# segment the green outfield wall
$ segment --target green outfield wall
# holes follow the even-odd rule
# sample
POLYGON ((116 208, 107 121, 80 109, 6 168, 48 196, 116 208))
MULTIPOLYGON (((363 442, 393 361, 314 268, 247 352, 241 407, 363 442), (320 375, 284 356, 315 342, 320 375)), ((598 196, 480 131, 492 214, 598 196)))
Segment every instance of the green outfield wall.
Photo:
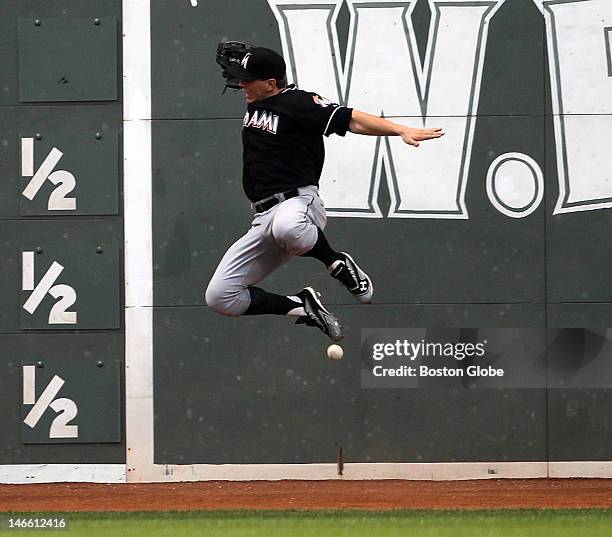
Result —
POLYGON ((612 367, 611 205, 612 200, 612 3, 606 0, 211 0, 55 2, 4 0, 0 22, 0 236, 2 271, 0 282, 0 422, 0 477, 5 481, 54 480, 70 467, 75 479, 146 480, 372 477, 433 478, 589 475, 612 476, 612 367), (241 92, 225 92, 215 57, 216 43, 231 39, 276 49, 287 59, 289 81, 341 104, 412 125, 445 128, 445 137, 413 149, 397 139, 353 135, 326 139, 327 159, 319 190, 328 212, 326 233, 333 247, 351 253, 368 271, 377 289, 373 305, 357 305, 315 259, 295 258, 260 285, 275 293, 294 294, 307 285, 314 286, 345 327, 344 358, 336 363, 325 358, 328 341, 318 331, 272 316, 224 318, 205 306, 204 291, 224 251, 249 228, 253 213, 241 185, 241 131, 245 105, 241 92), (538 363, 543 382, 425 381, 410 387, 363 387, 365 334, 378 329, 422 329, 427 336, 473 342, 514 329, 516 346, 497 353, 523 372, 538 363), (542 347, 530 348, 524 333, 538 329, 542 347), (58 471, 44 474, 40 465, 57 465, 58 471))

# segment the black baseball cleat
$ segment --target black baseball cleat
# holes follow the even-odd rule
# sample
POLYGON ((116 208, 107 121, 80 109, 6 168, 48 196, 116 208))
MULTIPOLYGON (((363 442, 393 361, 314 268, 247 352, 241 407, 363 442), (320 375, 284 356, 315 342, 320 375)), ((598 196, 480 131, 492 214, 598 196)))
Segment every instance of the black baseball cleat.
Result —
POLYGON ((296 295, 302 300, 306 315, 298 318, 295 324, 305 324, 308 326, 316 326, 324 333, 334 341, 340 341, 343 337, 341 327, 336 317, 327 310, 319 300, 320 294, 310 287, 306 287, 296 295))
POLYGON ((339 262, 335 269, 331 271, 330 275, 337 280, 360 302, 364 304, 371 303, 373 292, 373 286, 370 277, 357 265, 348 253, 340 252, 344 259, 339 262))

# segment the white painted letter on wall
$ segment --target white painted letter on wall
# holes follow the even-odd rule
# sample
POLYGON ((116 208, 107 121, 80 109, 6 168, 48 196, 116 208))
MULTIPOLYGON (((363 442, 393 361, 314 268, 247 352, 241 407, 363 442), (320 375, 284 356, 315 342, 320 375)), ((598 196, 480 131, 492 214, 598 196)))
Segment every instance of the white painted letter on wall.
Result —
POLYGON ((612 207, 612 115, 612 60, 610 36, 612 29, 612 0, 533 0, 544 14, 546 24, 553 108, 559 184, 559 198, 556 205, 555 214, 612 207))
POLYGON ((382 138, 348 135, 350 141, 332 137, 326 141, 327 157, 321 183, 321 191, 331 216, 383 216, 376 202, 383 166, 386 172, 391 199, 389 216, 425 218, 467 218, 465 195, 489 20, 505 0, 429 0, 432 15, 425 61, 421 65, 411 15, 417 1, 346 0, 350 15, 349 34, 344 69, 340 60, 336 22, 343 0, 324 1, 318 0, 268 0, 278 21, 290 80, 299 84, 301 89, 314 91, 350 107, 393 118, 395 122, 421 126, 444 126, 446 137, 434 143, 424 144, 417 150, 407 146, 397 137, 382 138))

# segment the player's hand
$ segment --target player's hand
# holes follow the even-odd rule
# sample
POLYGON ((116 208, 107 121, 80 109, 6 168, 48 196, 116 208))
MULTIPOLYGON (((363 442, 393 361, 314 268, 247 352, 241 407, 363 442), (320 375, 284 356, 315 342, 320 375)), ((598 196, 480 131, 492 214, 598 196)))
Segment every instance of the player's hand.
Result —
POLYGON ((408 127, 406 126, 401 130, 400 135, 404 143, 417 147, 421 144, 418 143, 421 141, 439 138, 445 134, 441 128, 433 128, 423 129, 408 127))

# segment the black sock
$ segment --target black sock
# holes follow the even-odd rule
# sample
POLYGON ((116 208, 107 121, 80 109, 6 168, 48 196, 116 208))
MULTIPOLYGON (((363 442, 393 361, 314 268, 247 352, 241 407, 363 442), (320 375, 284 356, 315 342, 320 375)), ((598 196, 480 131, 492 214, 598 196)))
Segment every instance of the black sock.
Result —
POLYGON ((316 242, 312 249, 301 255, 304 257, 313 257, 324 263, 326 267, 329 267, 334 261, 343 259, 342 255, 331 248, 323 232, 319 227, 318 230, 318 237, 316 242))
POLYGON ((257 315, 266 314, 285 315, 294 308, 301 307, 302 304, 294 301, 286 296, 270 293, 260 288, 254 287, 248 287, 251 299, 251 303, 243 315, 257 315))

